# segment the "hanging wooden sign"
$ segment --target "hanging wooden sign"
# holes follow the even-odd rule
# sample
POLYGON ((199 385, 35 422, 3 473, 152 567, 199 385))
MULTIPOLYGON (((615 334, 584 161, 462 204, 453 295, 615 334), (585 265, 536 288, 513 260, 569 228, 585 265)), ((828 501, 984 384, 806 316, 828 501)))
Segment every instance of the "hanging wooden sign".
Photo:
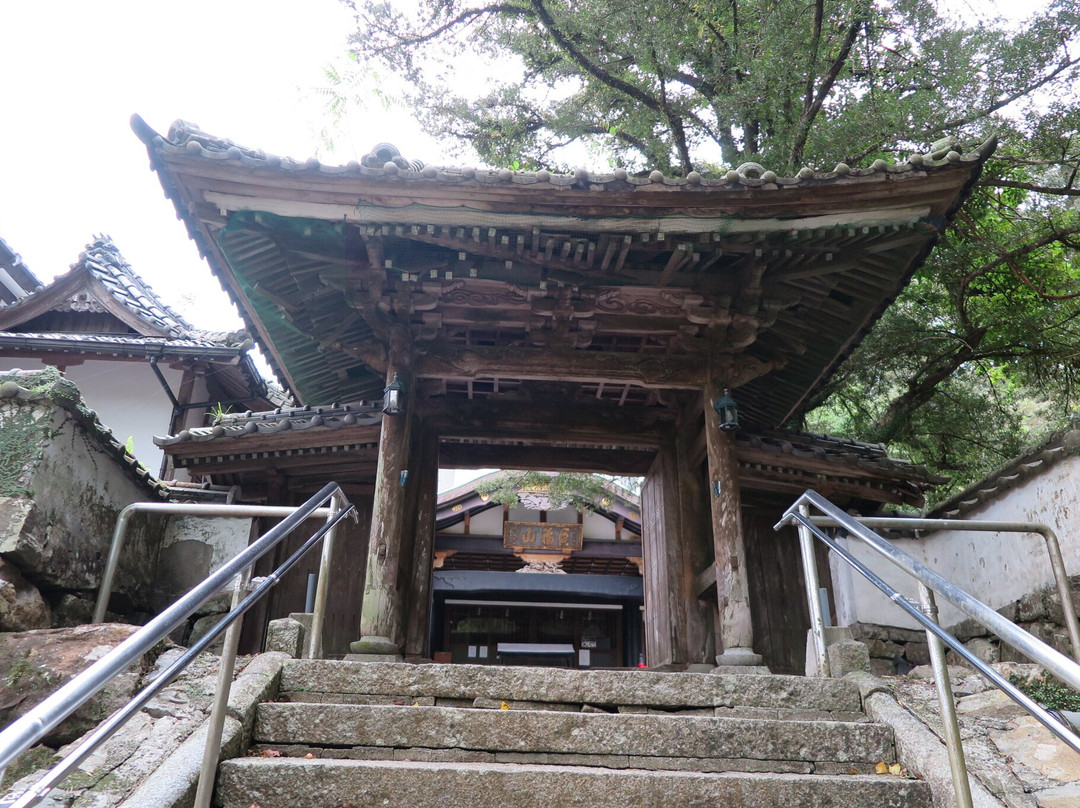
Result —
POLYGON ((582 525, 573 523, 517 522, 504 522, 504 547, 520 551, 546 550, 564 552, 581 550, 583 537, 582 525))

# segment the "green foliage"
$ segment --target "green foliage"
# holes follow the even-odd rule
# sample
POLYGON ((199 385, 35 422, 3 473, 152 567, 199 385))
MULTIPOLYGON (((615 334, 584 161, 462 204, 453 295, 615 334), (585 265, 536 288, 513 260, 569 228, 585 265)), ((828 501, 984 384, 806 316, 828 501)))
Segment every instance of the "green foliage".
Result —
POLYGON ((232 412, 232 408, 231 405, 224 405, 217 401, 207 412, 206 417, 210 419, 211 423, 216 423, 224 416, 232 412))
POLYGON ((972 25, 948 16, 929 0, 832 0, 809 4, 766 0, 714 3, 697 0, 585 0, 533 0, 485 5, 459 0, 421 0, 412 7, 370 0, 358 4, 359 29, 352 42, 360 65, 383 65, 406 78, 414 88, 407 102, 432 129, 469 142, 489 163, 558 167, 552 151, 574 140, 596 143, 627 167, 687 172, 701 163, 698 153, 721 151, 728 165, 755 159, 792 173, 806 161, 822 167, 881 156, 912 142, 933 141, 945 134, 979 133, 981 122, 1018 91, 1023 98, 1039 87, 1067 88, 1071 73, 1067 46, 1080 27, 1080 9, 1074 0, 1058 0, 1018 30, 989 22, 972 25), (476 84, 454 70, 463 61, 472 72, 478 58, 489 61, 492 90, 478 99, 460 91, 476 84))
POLYGON ((1013 673, 1010 677, 1010 682, 1036 702, 1049 709, 1054 709, 1070 711, 1080 711, 1080 693, 1053 677, 1044 675, 1030 681, 1013 673))
POLYGON ((599 507, 612 498, 611 483, 595 475, 571 472, 553 473, 538 471, 505 471, 493 479, 487 480, 477 485, 477 493, 497 503, 517 507, 519 503, 518 494, 523 491, 546 492, 551 502, 551 511, 570 506, 578 509, 599 507))
POLYGON ((0 496, 19 496, 29 493, 26 484, 29 467, 41 453, 44 441, 48 434, 50 422, 48 416, 36 413, 34 407, 14 405, 0 419, 0 496))

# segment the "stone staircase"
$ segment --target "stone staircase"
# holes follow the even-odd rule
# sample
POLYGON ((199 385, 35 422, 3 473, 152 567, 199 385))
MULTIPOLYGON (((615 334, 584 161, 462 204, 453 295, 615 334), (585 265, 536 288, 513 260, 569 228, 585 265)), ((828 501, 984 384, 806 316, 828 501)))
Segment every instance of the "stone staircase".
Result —
POLYGON ((556 804, 562 807, 691 806, 837 808, 931 808, 931 795, 926 783, 874 772, 876 764, 894 762, 892 731, 865 718, 856 688, 846 681, 797 677, 444 665, 420 665, 294 660, 284 666, 277 702, 260 704, 256 713, 250 755, 221 763, 216 799, 223 808, 332 808, 347 806, 396 806, 454 808, 496 808, 556 804))

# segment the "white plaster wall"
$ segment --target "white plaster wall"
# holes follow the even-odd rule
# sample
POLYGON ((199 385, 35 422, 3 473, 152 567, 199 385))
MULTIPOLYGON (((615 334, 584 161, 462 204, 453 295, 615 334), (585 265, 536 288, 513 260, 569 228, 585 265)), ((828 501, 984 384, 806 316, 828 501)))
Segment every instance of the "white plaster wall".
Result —
MULTIPOLYGON (((896 541, 899 547, 994 608, 999 608, 1030 592, 1055 584, 1044 540, 1038 534, 986 533, 939 531, 920 539, 896 541)), ((1080 461, 1080 457, 1072 456, 1062 459, 1046 471, 963 517, 972 520, 1043 522, 1053 529, 1059 538, 1067 572, 1080 575, 1080 461)), ((918 626, 860 576, 833 559, 838 615, 844 625, 855 621, 914 628, 918 626)), ((860 560, 872 560, 871 568, 906 596, 917 599, 917 592, 891 564, 878 559, 873 552, 848 542, 848 546, 860 560)), ((951 625, 965 618, 957 609, 939 602, 941 624, 951 625)))
MULTIPOLYGON (((170 401, 147 363, 142 361, 122 361, 86 360, 83 364, 69 366, 63 375, 79 387, 86 405, 97 413, 101 422, 109 428, 120 443, 124 444, 129 436, 134 438, 135 456, 155 477, 159 475, 163 453, 153 444, 153 436, 167 434, 172 409, 170 401)), ((158 365, 174 393, 178 392, 183 372, 162 365, 158 365)), ((39 369, 46 366, 36 359, 3 360, 5 364, 25 370, 39 369)))
MULTIPOLYGON (((160 550, 155 589, 160 599, 159 608, 164 608, 222 566, 247 547, 253 520, 249 518, 172 516, 168 520, 160 550)), ((200 609, 201 613, 228 610, 231 591, 224 591, 200 609)))
MULTIPOLYGON (((503 532, 502 523, 502 507, 494 507, 474 516, 470 519, 470 534, 480 536, 501 536, 503 532)), ((583 520, 583 535, 586 540, 614 540, 614 523, 609 520, 590 511, 586 511, 583 520)), ((521 508, 511 508, 509 516, 510 521, 520 522, 539 521, 539 512, 521 508)), ((566 509, 547 513, 548 522, 558 522, 577 523, 577 512, 573 509, 566 509)), ((463 522, 439 532, 445 534, 464 534, 464 526, 463 522)), ((624 530, 623 535, 624 540, 635 540, 639 538, 637 534, 624 530)))
MULTIPOLYGON (((584 538, 592 540, 615 540, 615 523, 604 517, 591 511, 586 511, 583 520, 583 526, 584 538)), ((624 527, 621 540, 628 541, 640 540, 640 536, 624 527)))

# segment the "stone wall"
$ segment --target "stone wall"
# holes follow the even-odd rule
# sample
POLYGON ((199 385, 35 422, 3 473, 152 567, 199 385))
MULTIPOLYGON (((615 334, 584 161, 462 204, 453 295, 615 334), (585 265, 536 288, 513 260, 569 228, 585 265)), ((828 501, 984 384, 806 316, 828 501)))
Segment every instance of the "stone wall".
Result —
MULTIPOLYGON (((905 674, 912 667, 929 664, 929 653, 924 631, 870 623, 852 624, 853 637, 866 643, 869 651, 873 672, 879 675, 905 674)), ((1041 588, 997 609, 1000 614, 1062 653, 1072 658, 1073 651, 1064 620, 1061 604, 1055 587, 1041 588)), ((969 618, 944 627, 984 662, 1029 662, 1021 654, 991 635, 978 623, 969 618)), ((1080 575, 1069 578, 1073 604, 1080 603, 1080 575)), ((948 664, 967 664, 960 656, 950 651, 947 655, 948 664)))
MULTIPOLYGON (((1052 585, 1054 578, 1044 539, 1036 534, 980 532, 940 530, 914 538, 895 539, 894 544, 993 608, 999 609, 1052 585)), ((1039 522, 1048 525, 1057 534, 1068 574, 1080 575, 1080 457, 1080 432, 1067 433, 1052 463, 1042 463, 1034 473, 1010 475, 1020 477, 1008 487, 991 478, 985 483, 992 493, 977 498, 978 504, 948 518, 1020 522, 1039 522)), ((838 625, 849 625, 857 622, 914 628, 918 626, 842 561, 832 561, 838 625)), ((839 542, 899 591, 917 602, 917 589, 912 580, 857 541, 843 539, 839 542)), ((939 602, 942 623, 948 625, 960 622, 965 616, 949 604, 939 602)))
MULTIPOLYGON (((154 605, 157 612, 165 608, 239 553, 247 546, 252 533, 252 518, 213 518, 173 516, 168 519, 159 554, 154 590, 154 605)), ((226 588, 198 609, 181 629, 171 635, 172 639, 181 644, 191 644, 216 625, 223 613, 229 612, 232 589, 226 588)))
MULTIPOLYGON (((160 498, 161 484, 134 461, 82 403, 78 389, 55 371, 0 373, 0 557, 8 574, 0 574, 0 632, 86 622, 103 570, 117 516, 130 503, 160 498), (27 609, 27 602, 38 598, 47 605, 48 622, 40 609, 27 609)), ((137 518, 131 525, 117 574, 112 607, 136 618, 152 609, 154 576, 162 530, 161 519, 137 518)))

